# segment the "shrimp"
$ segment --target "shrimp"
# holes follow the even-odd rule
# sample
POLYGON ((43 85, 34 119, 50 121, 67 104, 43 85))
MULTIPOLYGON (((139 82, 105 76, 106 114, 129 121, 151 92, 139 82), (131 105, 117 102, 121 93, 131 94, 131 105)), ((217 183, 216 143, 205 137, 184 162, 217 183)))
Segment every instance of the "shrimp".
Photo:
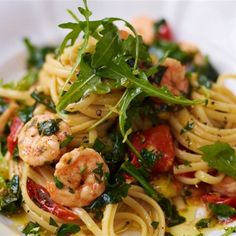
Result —
POLYGON ((167 67, 167 69, 164 74, 160 83, 161 86, 165 86, 175 95, 181 95, 181 93, 187 93, 188 91, 189 86, 189 82, 187 78, 185 78, 185 68, 178 60, 170 58, 166 58, 163 64, 162 65, 166 67, 167 67))
POLYGON ((142 16, 138 16, 140 17, 136 17, 132 22, 132 24, 136 30, 138 34, 142 36, 144 43, 148 44, 149 45, 153 43, 155 36, 154 25, 154 21, 148 17, 142 16))
POLYGON ((236 180, 231 177, 227 176, 225 176, 221 182, 217 184, 213 185, 212 190, 213 188, 213 191, 217 192, 223 195, 225 195, 229 197, 233 197, 236 196, 236 180))
POLYGON ((54 178, 61 183, 61 187, 56 186, 56 182, 47 182, 47 188, 51 197, 54 201, 68 207, 81 207, 86 206, 90 204, 98 197, 103 193, 105 189, 104 174, 109 173, 109 169, 100 154, 94 150, 89 148, 77 148, 63 155, 58 163, 57 163, 54 175, 54 178))
POLYGON ((57 119, 56 115, 50 113, 46 113, 46 114, 34 116, 31 120, 27 122, 21 130, 18 136, 18 143, 19 155, 21 159, 27 163, 32 166, 41 166, 46 163, 50 163, 53 161, 58 159, 63 154, 64 148, 60 149, 60 143, 64 141, 66 138, 72 134, 70 127, 63 121, 57 119), (44 122, 50 120, 57 120, 58 131, 55 132, 49 135, 40 135, 38 127, 39 123, 44 122))

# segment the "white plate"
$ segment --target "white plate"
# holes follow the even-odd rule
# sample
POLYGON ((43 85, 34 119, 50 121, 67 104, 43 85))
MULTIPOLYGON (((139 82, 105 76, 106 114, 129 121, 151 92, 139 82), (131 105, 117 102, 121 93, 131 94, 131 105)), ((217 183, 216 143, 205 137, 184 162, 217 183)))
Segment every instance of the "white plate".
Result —
MULTIPOLYGON (((221 72, 230 73, 236 72, 236 13, 236 1, 210 1, 183 1, 135 0, 99 0, 93 1, 89 0, 90 7, 94 14, 93 18, 99 18, 109 16, 118 16, 124 18, 129 19, 137 15, 146 15, 157 19, 163 17, 167 19, 172 27, 176 38, 180 41, 187 41, 195 43, 201 48, 203 52, 209 54, 213 62, 221 72)), ((66 12, 67 8, 76 10, 79 1, 59 0, 30 0, 26 1, 22 0, 0 0, 0 14, 1 18, 0 31, 0 47, 1 51, 0 62, 0 77, 6 81, 19 79, 23 73, 25 57, 24 48, 21 40, 26 36, 30 38, 35 44, 46 44, 55 42, 58 38, 62 38, 65 32, 56 27, 58 24, 70 20, 70 18, 66 12)), ((15 235, 14 231, 11 230, 12 226, 6 226, 9 222, 0 217, 0 235, 15 235)), ((223 232, 213 231, 207 235, 217 236, 223 232)), ((185 231, 181 236, 191 233, 185 231)))

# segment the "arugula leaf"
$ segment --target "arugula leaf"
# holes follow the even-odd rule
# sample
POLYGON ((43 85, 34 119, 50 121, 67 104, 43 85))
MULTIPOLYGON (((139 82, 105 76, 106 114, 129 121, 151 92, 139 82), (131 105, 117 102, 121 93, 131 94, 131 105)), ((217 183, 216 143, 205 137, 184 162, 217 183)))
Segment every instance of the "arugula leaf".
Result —
POLYGON ((19 182, 19 176, 15 175, 14 175, 11 180, 11 181, 7 183, 7 193, 3 195, 5 196, 0 197, 0 210, 1 212, 9 214, 14 213, 20 208, 21 204, 21 194, 19 182))
POLYGON ((39 92, 36 91, 32 92, 31 97, 37 102, 44 105, 49 109, 55 112, 56 111, 55 106, 55 105, 52 100, 50 96, 46 95, 42 92, 38 93, 39 92))
POLYGON ((30 69, 26 75, 19 81, 17 83, 15 87, 16 90, 20 90, 24 91, 29 89, 36 81, 37 83, 38 77, 38 70, 34 68, 33 68, 31 69, 30 69))
POLYGON ((59 130, 59 128, 58 123, 62 120, 58 120, 51 119, 41 122, 38 123, 37 126, 40 136, 41 135, 49 136, 55 133, 59 130))
POLYGON ((53 47, 45 47, 39 48, 32 44, 28 38, 25 38, 24 41, 24 43, 28 51, 28 61, 27 59, 28 68, 34 68, 32 67, 39 69, 41 68, 45 60, 46 55, 51 52, 52 54, 55 50, 55 48, 53 47))
MULTIPOLYGON (((122 51, 123 55, 128 57, 129 58, 135 58, 136 56, 136 39, 131 35, 129 35, 127 39, 123 41, 122 46, 122 51)), ((144 44, 141 36, 138 36, 139 40, 139 58, 137 59, 147 62, 151 62, 150 54, 148 52, 148 47, 144 44)))
POLYGON ((96 45, 96 49, 95 52, 92 57, 92 67, 94 68, 98 68, 102 66, 107 65, 118 53, 120 49, 119 35, 118 32, 117 27, 110 23, 109 23, 105 25, 105 29, 101 32, 103 36, 98 42, 96 45))
POLYGON ((91 59, 90 55, 84 55, 81 61, 80 66, 80 72, 77 78, 66 93, 62 96, 56 108, 60 111, 64 109, 69 104, 80 100, 82 97, 87 95, 93 92, 101 94, 110 92, 110 88, 105 85, 105 83, 103 87, 101 84, 103 84, 100 77, 95 74, 94 74, 93 70, 90 66, 90 59, 91 59))
POLYGON ((216 216, 221 217, 230 217, 236 215, 236 209, 225 204, 216 204, 213 203, 209 204, 209 206, 210 209, 216 216))
MULTIPOLYGON (((87 0, 83 0, 84 6, 86 8, 79 7, 78 9, 82 16, 83 15, 85 17, 86 25, 84 32, 84 39, 82 44, 78 52, 78 53, 75 64, 74 64, 72 69, 62 89, 62 93, 63 92, 66 86, 76 71, 77 68, 81 61, 83 55, 87 46, 90 34, 90 26, 89 17, 90 17, 92 13, 89 10, 87 4, 87 0)), ((78 38, 78 33, 77 36, 78 38)))
POLYGON ((210 224, 211 219, 207 218, 202 218, 204 219, 200 219, 195 225, 197 229, 208 228, 210 224))
POLYGON ((76 224, 67 223, 69 224, 63 224, 58 228, 57 233, 56 235, 59 236, 65 236, 77 233, 81 230, 80 229, 79 225, 74 225, 76 224))
POLYGON ((202 159, 206 162, 208 163, 209 167, 213 168, 229 176, 236 178, 236 156, 235 151, 230 145, 226 143, 216 142, 215 144, 207 145, 200 148, 199 149, 203 154, 202 159))
POLYGON ((27 236, 27 235, 31 235, 38 236, 40 235, 40 225, 38 223, 30 222, 25 226, 25 227, 22 232, 23 233, 27 236))
POLYGON ((33 112, 35 108, 35 106, 28 106, 24 107, 18 111, 18 116, 20 117, 21 121, 25 123, 29 121, 33 116, 33 112))
POLYGON ((3 114, 8 107, 9 105, 5 102, 3 98, 0 97, 0 115, 3 114))
POLYGON ((64 184, 59 180, 57 176, 54 176, 54 182, 56 186, 58 189, 62 189, 64 186, 64 184))

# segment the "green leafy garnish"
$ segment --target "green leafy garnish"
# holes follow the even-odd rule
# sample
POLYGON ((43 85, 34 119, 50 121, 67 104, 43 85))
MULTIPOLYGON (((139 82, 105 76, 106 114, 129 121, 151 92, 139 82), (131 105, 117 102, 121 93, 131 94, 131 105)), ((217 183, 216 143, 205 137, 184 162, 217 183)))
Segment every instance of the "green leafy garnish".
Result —
POLYGON ((122 164, 121 169, 123 170, 135 178, 140 184, 144 189, 147 194, 155 200, 156 200, 161 207, 165 214, 166 220, 168 227, 171 227, 182 223, 185 222, 185 218, 179 215, 177 211, 175 206, 171 203, 169 199, 166 198, 161 194, 156 191, 145 178, 140 170, 130 163, 130 162, 127 161, 122 164))
POLYGON ((33 116, 33 112, 35 108, 35 106, 27 106, 22 108, 18 111, 18 115, 23 123, 25 123, 29 121, 33 116))
POLYGON ((69 224, 63 224, 58 228, 57 233, 56 235, 59 236, 65 236, 77 233, 81 230, 80 229, 79 225, 72 224, 68 223, 69 224))
POLYGON ((186 133, 187 132, 193 129, 195 124, 193 123, 195 122, 188 121, 185 126, 181 129, 180 134, 186 133))
POLYGON ((225 174, 233 177, 236 178, 236 156, 235 151, 230 145, 226 143, 217 142, 214 144, 204 146, 199 149, 203 154, 202 159, 206 162, 208 163, 209 167, 213 168, 225 174))
POLYGON ((14 89, 19 90, 25 91, 29 89, 38 79, 38 70, 33 68, 31 69, 30 69, 26 75, 19 81, 17 83, 14 89))
POLYGON ((30 222, 25 226, 25 227, 22 232, 22 233, 26 235, 26 236, 29 235, 39 236, 40 234, 40 225, 38 223, 30 222))
POLYGON ((106 205, 111 204, 119 203, 120 201, 128 195, 128 191, 130 187, 130 185, 125 183, 123 183, 116 185, 116 184, 107 188, 105 192, 94 201, 90 206, 86 207, 85 208, 90 211, 94 213, 95 213, 96 218, 101 219, 103 215, 102 210, 106 205))
POLYGON ((58 123, 62 120, 58 119, 60 120, 48 119, 50 120, 43 121, 38 123, 37 126, 40 136, 41 135, 49 136, 57 132, 59 129, 58 123))
POLYGON ((159 224, 160 223, 156 221, 152 221, 151 226, 154 228, 152 229, 157 229, 157 228, 159 224))
POLYGON ((58 227, 58 225, 55 220, 51 217, 50 216, 49 223, 49 224, 53 226, 58 227))
POLYGON ((64 139, 66 140, 63 140, 60 144, 60 148, 63 148, 70 144, 71 142, 74 138, 74 136, 70 135, 69 135, 64 139))
POLYGON ((20 207, 21 205, 21 193, 19 181, 19 177, 18 175, 14 175, 11 180, 7 183, 7 188, 3 196, 0 197, 0 212, 6 213, 9 214, 15 213, 20 207))
POLYGON ((37 102, 44 105, 49 109, 55 112, 55 105, 52 100, 50 96, 48 96, 41 92, 39 93, 36 91, 34 91, 31 95, 32 98, 37 102))
POLYGON ((40 69, 42 66, 45 60, 46 55, 51 52, 52 54, 55 50, 55 48, 53 47, 45 47, 39 48, 32 44, 28 38, 25 38, 24 41, 24 43, 27 49, 28 54, 28 58, 27 62, 28 68, 35 68, 40 69))
POLYGON ((54 182, 56 186, 58 189, 62 189, 64 186, 64 184, 59 180, 57 176, 54 176, 54 182))
POLYGON ((209 207, 212 212, 218 217, 225 217, 223 218, 230 217, 236 215, 236 209, 225 204, 216 204, 213 203, 209 204, 209 207))
POLYGON ((104 174, 103 171, 103 163, 96 163, 97 167, 97 168, 94 169, 93 172, 95 175, 97 181, 100 182, 104 174))
POLYGON ((206 218, 202 218, 204 219, 200 219, 195 225, 197 229, 208 228, 210 224, 211 220, 212 219, 206 218))

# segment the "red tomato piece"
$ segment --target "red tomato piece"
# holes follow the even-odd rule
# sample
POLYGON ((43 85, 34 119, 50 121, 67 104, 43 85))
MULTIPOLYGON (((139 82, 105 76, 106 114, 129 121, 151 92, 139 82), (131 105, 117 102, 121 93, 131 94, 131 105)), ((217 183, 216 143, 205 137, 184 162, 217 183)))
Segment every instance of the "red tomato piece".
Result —
POLYGON ((162 21, 164 22, 159 26, 157 33, 156 31, 156 38, 159 40, 163 40, 172 41, 173 39, 173 35, 171 30, 170 27, 166 21, 162 21))
POLYGON ((71 211, 61 205, 57 203, 52 200, 49 193, 46 188, 36 183, 30 178, 28 178, 27 181, 27 192, 30 198, 42 209, 46 211, 51 213, 59 218, 64 220, 67 221, 73 221, 78 219, 78 216, 76 215, 71 211))
POLYGON ((8 150, 12 156, 13 152, 14 154, 14 150, 16 146, 17 142, 17 136, 24 124, 19 117, 18 118, 17 116, 13 118, 12 123, 10 129, 10 133, 7 138, 7 144, 8 150))
MULTIPOLYGON (((132 142, 133 146, 137 149, 138 152, 141 152, 143 148, 144 149, 145 149, 156 152, 160 152, 163 156, 158 160, 157 160, 152 169, 152 171, 154 174, 166 172, 170 170, 172 170, 171 169, 173 165, 175 155, 173 142, 172 135, 171 135, 169 127, 166 125, 159 125, 157 126, 149 129, 145 131, 136 133, 133 137, 132 142)), ((132 157, 131 163, 138 167, 140 165, 137 158, 134 153, 131 153, 131 159, 132 157)))
POLYGON ((230 206, 234 208, 236 208, 236 196, 234 197, 226 197, 220 196, 213 194, 206 194, 202 196, 203 203, 204 202, 209 203, 221 204, 225 204, 230 206))

